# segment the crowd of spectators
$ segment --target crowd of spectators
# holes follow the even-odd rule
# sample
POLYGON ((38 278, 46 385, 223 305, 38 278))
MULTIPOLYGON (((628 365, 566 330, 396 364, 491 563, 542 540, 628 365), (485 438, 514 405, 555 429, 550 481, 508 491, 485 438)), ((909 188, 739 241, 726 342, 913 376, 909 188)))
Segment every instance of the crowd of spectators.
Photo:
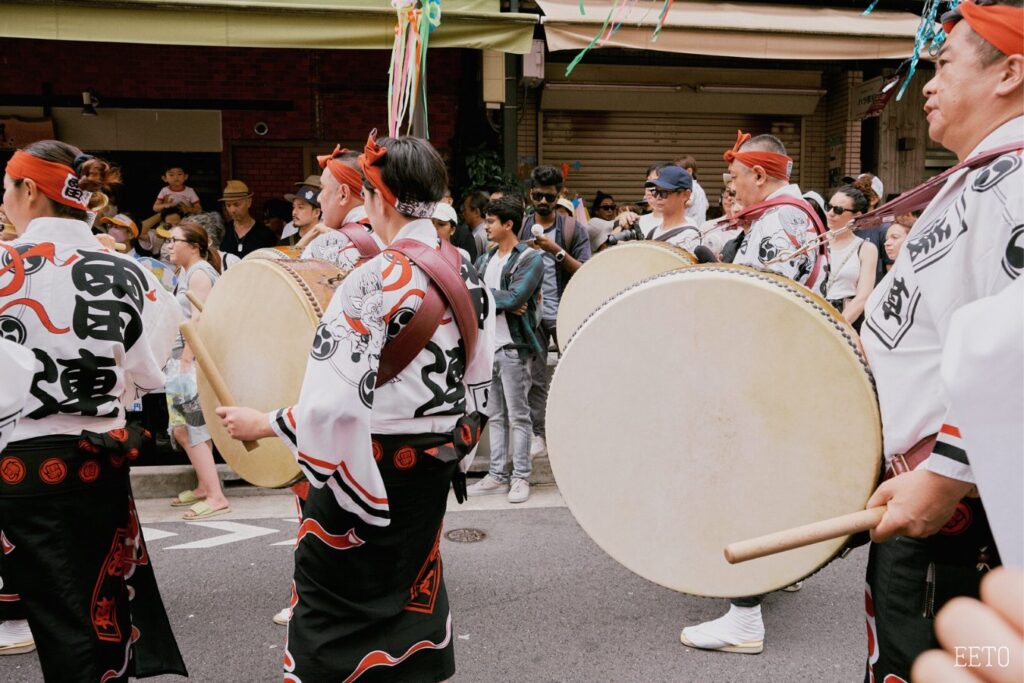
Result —
MULTIPOLYGON (((498 310, 498 337, 492 391, 497 408, 491 422, 489 474, 469 488, 469 495, 506 494, 513 503, 527 500, 533 459, 546 454, 544 419, 560 299, 571 276, 594 254, 626 239, 658 240, 705 255, 705 259, 730 263, 744 235, 733 219, 745 209, 727 172, 716 204, 712 205, 698 179, 698 165, 693 156, 683 155, 675 160, 653 161, 637 184, 636 198, 623 201, 600 189, 591 197, 580 196, 567 186, 559 168, 542 165, 533 169, 523 188, 478 189, 464 193, 457 205, 449 191, 432 218, 440 238, 453 243, 494 292, 498 310)), ((223 272, 257 249, 291 246, 290 256, 325 257, 330 240, 313 240, 341 225, 325 226, 321 175, 310 175, 279 196, 263 201, 258 220, 253 214, 253 193, 243 180, 228 179, 218 200, 218 211, 205 211, 184 167, 166 167, 150 216, 135 218, 109 205, 94 224, 94 230, 107 245, 138 260, 180 299, 186 317, 197 318, 202 314, 183 294, 189 289, 202 301, 223 272)), ((887 272, 914 222, 914 215, 899 216, 895 222, 867 230, 847 230, 852 220, 877 206, 884 195, 884 181, 868 172, 849 178, 826 199, 814 189, 802 194, 830 232, 831 267, 825 290, 828 299, 849 323, 858 328, 868 293, 887 272)), ((169 368, 165 407, 151 400, 142 412, 146 420, 170 435, 164 439, 184 449, 197 472, 198 487, 181 493, 171 504, 195 507, 185 514, 190 519, 216 514, 229 508, 216 473, 210 437, 195 406, 195 371, 192 354, 182 339, 169 368)), ((360 221, 358 196, 345 203, 345 223, 360 221)))

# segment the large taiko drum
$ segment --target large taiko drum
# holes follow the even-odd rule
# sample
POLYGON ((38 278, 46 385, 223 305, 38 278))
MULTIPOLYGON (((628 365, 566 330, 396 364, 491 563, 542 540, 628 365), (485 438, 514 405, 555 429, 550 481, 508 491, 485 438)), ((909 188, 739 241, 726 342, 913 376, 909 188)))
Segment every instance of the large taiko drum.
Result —
MULTIPOLYGON (((345 272, 324 261, 247 258, 226 271, 218 280, 206 300, 198 328, 202 340, 238 404, 267 411, 297 403, 315 330, 345 272)), ((200 403, 213 440, 224 459, 239 476, 258 487, 280 487, 289 485, 300 477, 300 471, 290 450, 276 437, 259 440, 257 449, 247 452, 240 442, 230 437, 214 412, 219 404, 201 369, 198 373, 200 403)))
POLYGON ((697 261, 689 251, 665 242, 645 240, 624 243, 603 250, 592 257, 573 275, 560 298, 557 322, 557 336, 560 349, 564 349, 570 338, 588 316, 603 303, 625 288, 650 277, 693 264, 697 261))
POLYGON ((614 296, 583 323, 563 352, 549 390, 546 431, 550 462, 561 492, 578 522, 602 549, 633 572, 666 587, 690 594, 717 597, 756 595, 785 587, 819 570, 843 548, 846 537, 736 565, 727 564, 722 550, 729 543, 863 509, 874 489, 881 461, 881 428, 873 381, 853 332, 832 307, 805 288, 786 279, 739 266, 694 266, 653 277, 614 296), (626 358, 623 349, 635 349, 639 329, 643 329, 644 347, 626 358))

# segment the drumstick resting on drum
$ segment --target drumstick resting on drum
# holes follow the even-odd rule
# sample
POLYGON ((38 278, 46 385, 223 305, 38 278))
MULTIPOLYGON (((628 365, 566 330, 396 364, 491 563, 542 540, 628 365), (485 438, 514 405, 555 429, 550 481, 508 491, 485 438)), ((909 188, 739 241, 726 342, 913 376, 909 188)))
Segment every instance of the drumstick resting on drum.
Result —
POLYGON ((884 505, 861 511, 729 544, 723 551, 726 559, 731 565, 841 537, 873 529, 881 521, 886 509, 884 505))
MULTIPOLYGON (((185 322, 180 325, 181 333, 192 350, 199 366, 208 380, 219 402, 225 406, 233 406, 237 404, 201 338, 194 326, 191 322, 185 322)), ((253 441, 242 441, 243 445, 249 452, 258 447, 258 443, 253 441)))

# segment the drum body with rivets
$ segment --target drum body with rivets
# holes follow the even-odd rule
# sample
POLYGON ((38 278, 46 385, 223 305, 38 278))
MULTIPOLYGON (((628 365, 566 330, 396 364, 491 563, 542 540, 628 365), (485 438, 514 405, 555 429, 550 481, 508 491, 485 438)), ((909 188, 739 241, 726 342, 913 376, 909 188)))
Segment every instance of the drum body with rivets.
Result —
POLYGON ((559 301, 557 324, 557 336, 560 350, 564 348, 568 340, 586 318, 598 307, 621 290, 649 277, 693 264, 697 261, 690 252, 666 242, 645 240, 623 243, 603 250, 584 263, 569 281, 559 301))
MULTIPOLYGON (((219 278, 205 302, 197 330, 238 404, 266 411, 293 405, 298 399, 315 330, 344 272, 329 263, 315 260, 270 259, 246 258, 228 270, 219 278)), ((276 437, 262 439, 255 450, 247 452, 240 442, 229 436, 215 413, 219 403, 200 369, 198 375, 200 404, 211 435, 224 460, 243 479, 259 487, 285 487, 300 478, 300 470, 289 448, 276 437)))
POLYGON ((245 256, 245 260, 255 260, 262 259, 277 260, 290 259, 295 260, 300 259, 303 250, 297 247, 284 245, 284 246, 267 247, 254 250, 245 256))
POLYGON ((648 279, 623 291, 598 308, 569 339, 552 381, 547 406, 547 444, 551 465, 562 494, 581 527, 612 557, 644 578, 681 592, 718 598, 756 595, 785 587, 821 569, 846 544, 843 538, 737 565, 727 564, 722 549, 732 542, 863 509, 876 484, 881 460, 881 428, 873 382, 854 333, 830 305, 788 279, 738 266, 694 266, 648 279))

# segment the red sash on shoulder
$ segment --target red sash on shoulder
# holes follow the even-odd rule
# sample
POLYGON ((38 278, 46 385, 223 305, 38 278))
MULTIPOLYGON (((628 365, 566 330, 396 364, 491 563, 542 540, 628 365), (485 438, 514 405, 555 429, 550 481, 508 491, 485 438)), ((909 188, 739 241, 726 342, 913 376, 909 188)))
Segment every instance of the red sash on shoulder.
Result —
MULTIPOLYGON (((818 215, 805 199, 784 195, 775 198, 763 201, 745 209, 733 217, 732 222, 735 226, 741 223, 752 222, 759 218, 770 209, 779 206, 792 206, 804 212, 811 222, 818 237, 822 236, 827 232, 818 215)), ((828 257, 827 245, 823 242, 818 247, 818 256, 813 269, 805 284, 806 287, 813 290, 822 269, 823 265, 827 263, 828 257)), ((787 232, 790 241, 794 249, 798 249, 803 245, 787 232)))
POLYGON ((383 349, 375 385, 381 386, 400 374, 426 346, 439 326, 447 305, 451 307, 465 347, 465 363, 469 363, 475 350, 478 333, 476 312, 466 284, 461 275, 461 255, 447 240, 440 240, 440 249, 435 249, 417 240, 411 239, 401 239, 386 248, 404 255, 423 270, 430 279, 423 301, 410 321, 383 349))
POLYGON ((854 229, 875 227, 904 214, 924 208, 938 193, 953 174, 965 168, 976 168, 986 164, 990 161, 1009 152, 1024 150, 1024 142, 1018 141, 986 151, 957 164, 951 168, 901 195, 892 201, 878 207, 854 220, 854 229))
POLYGON ((356 248, 359 253, 358 266, 371 259, 380 253, 380 249, 375 241, 367 231, 365 225, 361 223, 347 223, 339 229, 352 243, 356 248))

